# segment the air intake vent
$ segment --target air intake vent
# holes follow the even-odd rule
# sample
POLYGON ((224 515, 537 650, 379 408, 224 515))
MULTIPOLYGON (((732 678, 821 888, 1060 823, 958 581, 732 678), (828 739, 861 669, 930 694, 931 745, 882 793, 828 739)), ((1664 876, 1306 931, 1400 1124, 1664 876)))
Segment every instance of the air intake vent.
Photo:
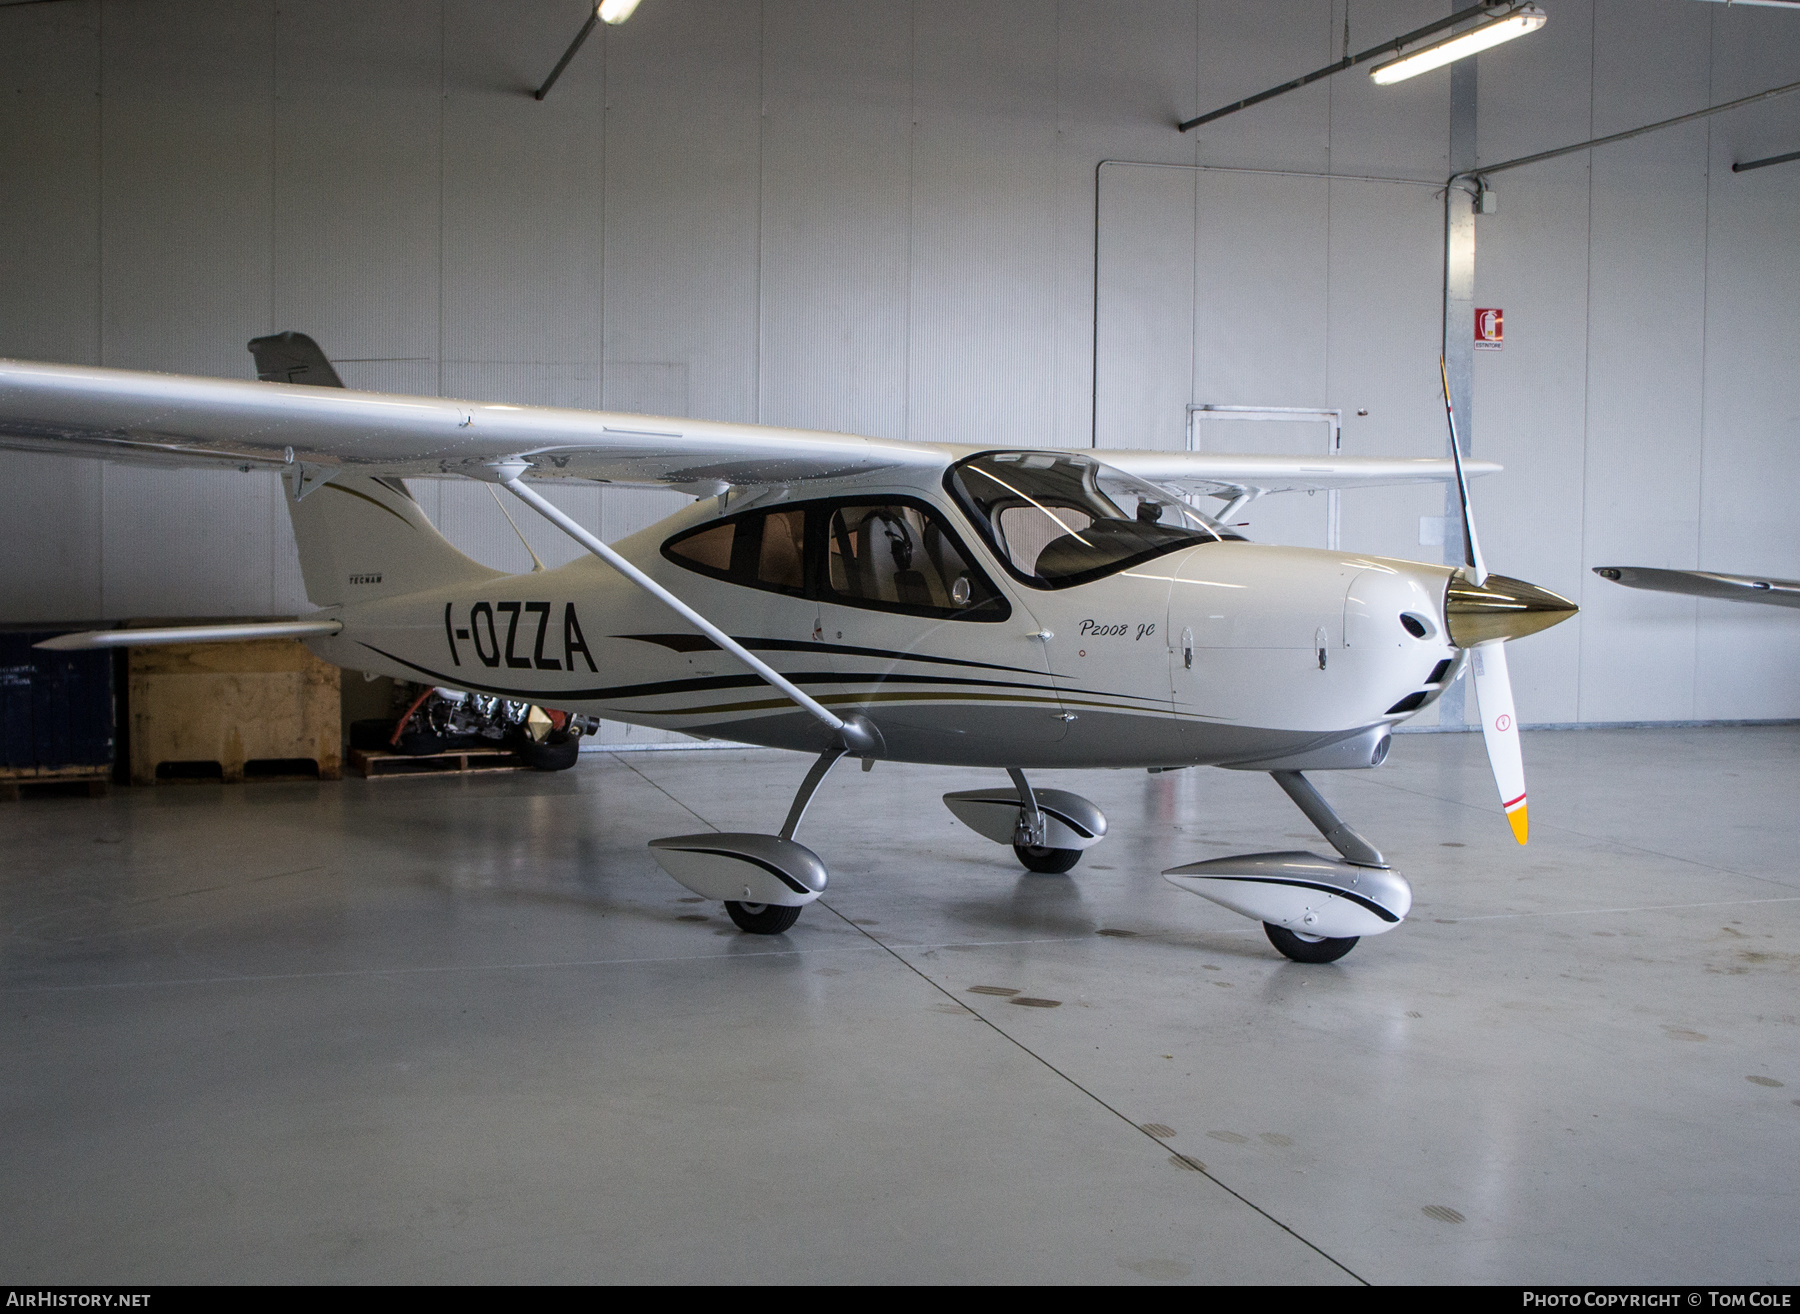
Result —
POLYGON ((1425 691, 1419 691, 1407 696, 1388 709, 1386 715, 1396 715, 1416 711, 1426 700, 1429 694, 1425 691))
POLYGON ((1444 659, 1437 663, 1425 683, 1429 685, 1436 685, 1442 683, 1446 678, 1453 663, 1451 659, 1444 659))
POLYGON ((1415 639, 1422 639, 1426 637, 1428 632, 1426 625, 1417 617, 1409 613, 1401 613, 1400 621, 1404 629, 1415 639))

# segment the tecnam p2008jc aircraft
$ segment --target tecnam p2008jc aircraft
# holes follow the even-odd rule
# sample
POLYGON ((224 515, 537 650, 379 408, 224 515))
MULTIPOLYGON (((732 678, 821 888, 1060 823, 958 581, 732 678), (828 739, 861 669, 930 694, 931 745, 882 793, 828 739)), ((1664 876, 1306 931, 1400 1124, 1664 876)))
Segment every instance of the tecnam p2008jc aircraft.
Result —
MULTIPOLYGON (((1375 847, 1337 816, 1302 773, 1379 765, 1393 726, 1436 699, 1471 656, 1491 761, 1517 839, 1525 840, 1525 791, 1503 643, 1567 617, 1573 604, 1526 583, 1486 574, 1467 515, 1467 474, 1498 469, 1448 460, 1266 458, 1180 452, 1031 450, 907 442, 719 423, 346 391, 311 339, 289 333, 255 341, 261 382, 0 361, 0 442, 9 447, 120 460, 280 469, 313 616, 290 624, 214 627, 204 638, 291 633, 340 666, 618 720, 816 755, 778 834, 710 833, 652 840, 656 861, 683 886, 724 903, 744 931, 780 933, 826 888, 827 869, 795 836, 813 792, 839 757, 1004 769, 1012 786, 946 794, 951 812, 1036 872, 1066 872, 1107 830, 1099 808, 1069 791, 1032 788, 1026 769, 1213 766, 1270 772, 1339 855, 1276 851, 1200 861, 1163 873, 1171 882, 1264 923, 1275 946, 1297 961, 1328 962, 1407 915, 1411 889, 1375 847), (1240 506, 1262 493, 1450 479, 1463 488, 1466 568, 1247 542, 1225 525, 1240 506), (463 556, 426 520, 404 480, 462 476, 505 487, 591 553, 555 570, 508 576, 463 556), (607 546, 539 493, 557 479, 675 488, 697 500, 659 525, 607 546), (1188 504, 1202 494, 1228 503, 1215 519, 1188 504)), ((53 639, 60 647, 121 642, 119 631, 53 639)))

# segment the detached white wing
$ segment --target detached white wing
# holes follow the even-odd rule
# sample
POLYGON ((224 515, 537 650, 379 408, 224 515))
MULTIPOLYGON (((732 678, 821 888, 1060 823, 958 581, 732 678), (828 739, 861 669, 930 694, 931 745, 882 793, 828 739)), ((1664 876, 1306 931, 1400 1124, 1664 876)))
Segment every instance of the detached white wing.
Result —
MULTIPOLYGON (((1251 499, 1275 492, 1343 489, 1455 480, 1455 465, 1449 458, 1423 458, 1266 456, 1220 453, 1097 450, 1092 453, 1099 460, 1148 481, 1227 499, 1251 499)), ((1499 472, 1504 467, 1492 461, 1464 461, 1464 468, 1471 477, 1499 472)))
POLYGON ((1770 576, 1747 576, 1710 572, 1640 567, 1593 567, 1596 574, 1628 587, 1709 598, 1800 608, 1800 581, 1781 579, 1770 576))
POLYGON ((785 484, 900 467, 941 469, 950 458, 946 449, 929 445, 750 425, 360 392, 343 389, 0 360, 0 447, 169 465, 302 466, 395 477, 465 474, 501 458, 522 457, 534 465, 534 475, 715 491, 725 485, 785 484))

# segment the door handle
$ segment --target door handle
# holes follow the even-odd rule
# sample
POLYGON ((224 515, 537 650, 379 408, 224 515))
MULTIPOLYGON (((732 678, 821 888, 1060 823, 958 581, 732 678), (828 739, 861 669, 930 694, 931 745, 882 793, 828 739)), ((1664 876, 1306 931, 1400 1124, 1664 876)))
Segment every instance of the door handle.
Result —
POLYGON ((1193 664, 1194 639, 1191 628, 1183 628, 1181 640, 1184 664, 1184 669, 1191 669, 1193 664))

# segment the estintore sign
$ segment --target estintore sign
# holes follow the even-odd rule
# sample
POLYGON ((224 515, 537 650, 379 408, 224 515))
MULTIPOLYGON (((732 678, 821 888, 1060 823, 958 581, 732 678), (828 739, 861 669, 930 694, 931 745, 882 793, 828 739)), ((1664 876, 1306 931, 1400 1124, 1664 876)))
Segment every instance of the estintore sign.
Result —
POLYGON ((1480 350, 1499 350, 1503 348, 1503 310, 1499 308, 1477 308, 1475 312, 1474 333, 1474 348, 1480 350))

